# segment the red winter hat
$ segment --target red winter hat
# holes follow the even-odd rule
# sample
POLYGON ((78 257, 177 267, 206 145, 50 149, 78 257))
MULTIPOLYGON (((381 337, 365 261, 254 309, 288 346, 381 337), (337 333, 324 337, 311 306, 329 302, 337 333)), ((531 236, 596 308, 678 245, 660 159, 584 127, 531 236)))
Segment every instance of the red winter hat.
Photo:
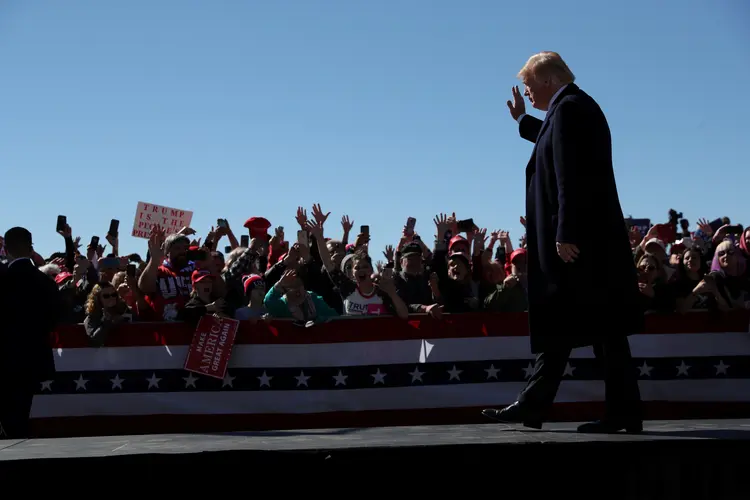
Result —
POLYGON ((268 239, 270 239, 270 235, 267 234, 267 230, 271 227, 271 223, 267 219, 260 217, 251 217, 245 222, 244 227, 249 229, 251 238, 259 238, 264 236, 268 239))

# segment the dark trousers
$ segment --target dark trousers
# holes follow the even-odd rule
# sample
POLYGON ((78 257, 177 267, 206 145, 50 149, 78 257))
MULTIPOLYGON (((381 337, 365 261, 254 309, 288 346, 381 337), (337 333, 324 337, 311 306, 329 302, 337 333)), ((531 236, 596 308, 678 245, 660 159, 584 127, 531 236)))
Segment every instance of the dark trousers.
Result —
MULTIPOLYGON (((633 363, 628 338, 624 336, 612 336, 593 346, 595 355, 603 370, 603 377, 605 385, 605 420, 642 420, 642 415, 640 394, 636 372, 636 368, 633 363)), ((546 416, 550 411, 562 380, 565 368, 572 350, 563 348, 538 354, 536 360, 534 371, 526 387, 519 396, 518 403, 529 411, 546 416)))
POLYGON ((30 437, 30 414, 34 395, 37 384, 22 381, 17 377, 7 376, 0 378, 0 439, 24 439, 30 437))

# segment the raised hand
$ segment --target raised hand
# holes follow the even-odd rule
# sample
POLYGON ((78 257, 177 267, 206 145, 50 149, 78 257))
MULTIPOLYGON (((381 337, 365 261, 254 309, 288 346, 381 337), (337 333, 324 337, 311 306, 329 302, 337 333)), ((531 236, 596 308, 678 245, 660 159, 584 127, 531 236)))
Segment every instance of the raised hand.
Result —
POLYGON ((59 234, 65 238, 70 237, 71 237, 72 233, 72 231, 71 227, 67 224, 65 226, 63 230, 58 231, 58 235, 59 234))
POLYGON ((488 238, 486 237, 487 229, 483 228, 473 233, 473 237, 474 249, 479 252, 484 251, 486 244, 488 238))
POLYGON ((306 210, 302 207, 298 207, 295 219, 303 231, 306 227, 307 221, 308 221, 307 214, 306 210))
POLYGON ((389 268, 385 268, 380 275, 378 285, 382 291, 390 295, 396 293, 396 289, 393 272, 393 269, 389 268))
POLYGON ((315 204, 312 208, 312 213, 315 220, 319 225, 323 226, 325 222, 330 215, 330 211, 326 214, 323 213, 320 204, 315 204))
POLYGON ((319 241, 323 241, 323 223, 316 221, 308 220, 302 228, 311 234, 319 241))
POLYGON ((435 216, 433 220, 436 226, 437 232, 436 239, 441 240, 443 239, 446 232, 450 231, 450 224, 449 219, 446 214, 440 214, 435 216))
POLYGON ((394 260, 394 249, 392 245, 387 245, 383 254, 386 259, 387 262, 393 262, 394 260))
MULTIPOLYGON (((218 238, 217 240, 212 239, 212 241, 218 241, 221 237, 228 235, 231 231, 231 229, 228 220, 224 219, 226 223, 226 226, 219 226, 215 231, 215 233, 218 238)), ((207 235, 206 239, 209 239, 207 235)))
POLYGON ((523 96, 520 91, 518 86, 515 86, 511 89, 513 101, 509 100, 506 103, 509 109, 511 116, 514 120, 518 120, 521 115, 526 113, 525 103, 523 96))
POLYGON ((704 218, 700 218, 698 221, 698 228, 708 237, 712 237, 712 236, 714 232, 708 220, 704 218))
POLYGON ((288 269, 284 273, 279 281, 279 284, 284 290, 294 284, 295 279, 297 278, 297 273, 295 270, 288 269))
POLYGON ((347 234, 351 231, 354 226, 354 221, 350 220, 348 215, 344 215, 343 217, 342 215, 341 223, 344 233, 347 234))
POLYGON ((166 238, 165 231, 158 225, 154 225, 151 229, 148 244, 148 248, 152 258, 160 260, 164 255, 164 251, 163 246, 166 238))

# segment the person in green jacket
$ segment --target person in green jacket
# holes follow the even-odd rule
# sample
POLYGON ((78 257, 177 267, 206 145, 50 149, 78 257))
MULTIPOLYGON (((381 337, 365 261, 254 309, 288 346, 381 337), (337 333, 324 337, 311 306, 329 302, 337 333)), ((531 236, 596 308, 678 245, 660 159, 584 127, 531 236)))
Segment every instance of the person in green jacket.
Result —
POLYGON ((340 315, 318 295, 305 289, 302 281, 295 271, 290 269, 285 272, 280 279, 265 295, 264 304, 270 316, 279 319, 290 318, 308 327, 325 322, 340 315))

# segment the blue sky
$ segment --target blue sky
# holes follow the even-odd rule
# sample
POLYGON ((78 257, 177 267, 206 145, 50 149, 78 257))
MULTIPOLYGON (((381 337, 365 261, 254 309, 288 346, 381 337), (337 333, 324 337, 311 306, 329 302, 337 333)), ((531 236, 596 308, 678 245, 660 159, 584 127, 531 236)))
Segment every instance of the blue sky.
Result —
POLYGON ((260 215, 285 228, 293 240, 295 207, 320 202, 332 215, 328 236, 339 236, 341 214, 372 227, 374 257, 388 243, 396 243, 407 216, 415 216, 423 239, 432 240, 434 214, 453 211, 481 226, 510 230, 515 242, 522 232, 518 219, 524 210, 524 169, 533 146, 521 139, 505 105, 519 69, 530 55, 541 50, 559 51, 577 75, 577 83, 598 100, 608 117, 613 134, 616 171, 624 213, 661 221, 672 206, 691 220, 727 216, 749 225, 746 193, 750 178, 747 162, 750 4, 742 0, 683 0, 612 2, 581 0, 508 3, 495 0, 300 0, 256 1, 134 0, 129 2, 5 0, 0 5, 0 166, 4 182, 0 230, 19 224, 33 231, 37 250, 44 255, 63 248, 55 229, 56 216, 62 213, 85 243, 95 234, 104 237, 111 218, 121 219, 121 251, 146 253, 145 241, 128 236, 138 200, 195 211, 193 227, 203 235, 218 217, 227 217, 239 235, 244 219, 260 215))

